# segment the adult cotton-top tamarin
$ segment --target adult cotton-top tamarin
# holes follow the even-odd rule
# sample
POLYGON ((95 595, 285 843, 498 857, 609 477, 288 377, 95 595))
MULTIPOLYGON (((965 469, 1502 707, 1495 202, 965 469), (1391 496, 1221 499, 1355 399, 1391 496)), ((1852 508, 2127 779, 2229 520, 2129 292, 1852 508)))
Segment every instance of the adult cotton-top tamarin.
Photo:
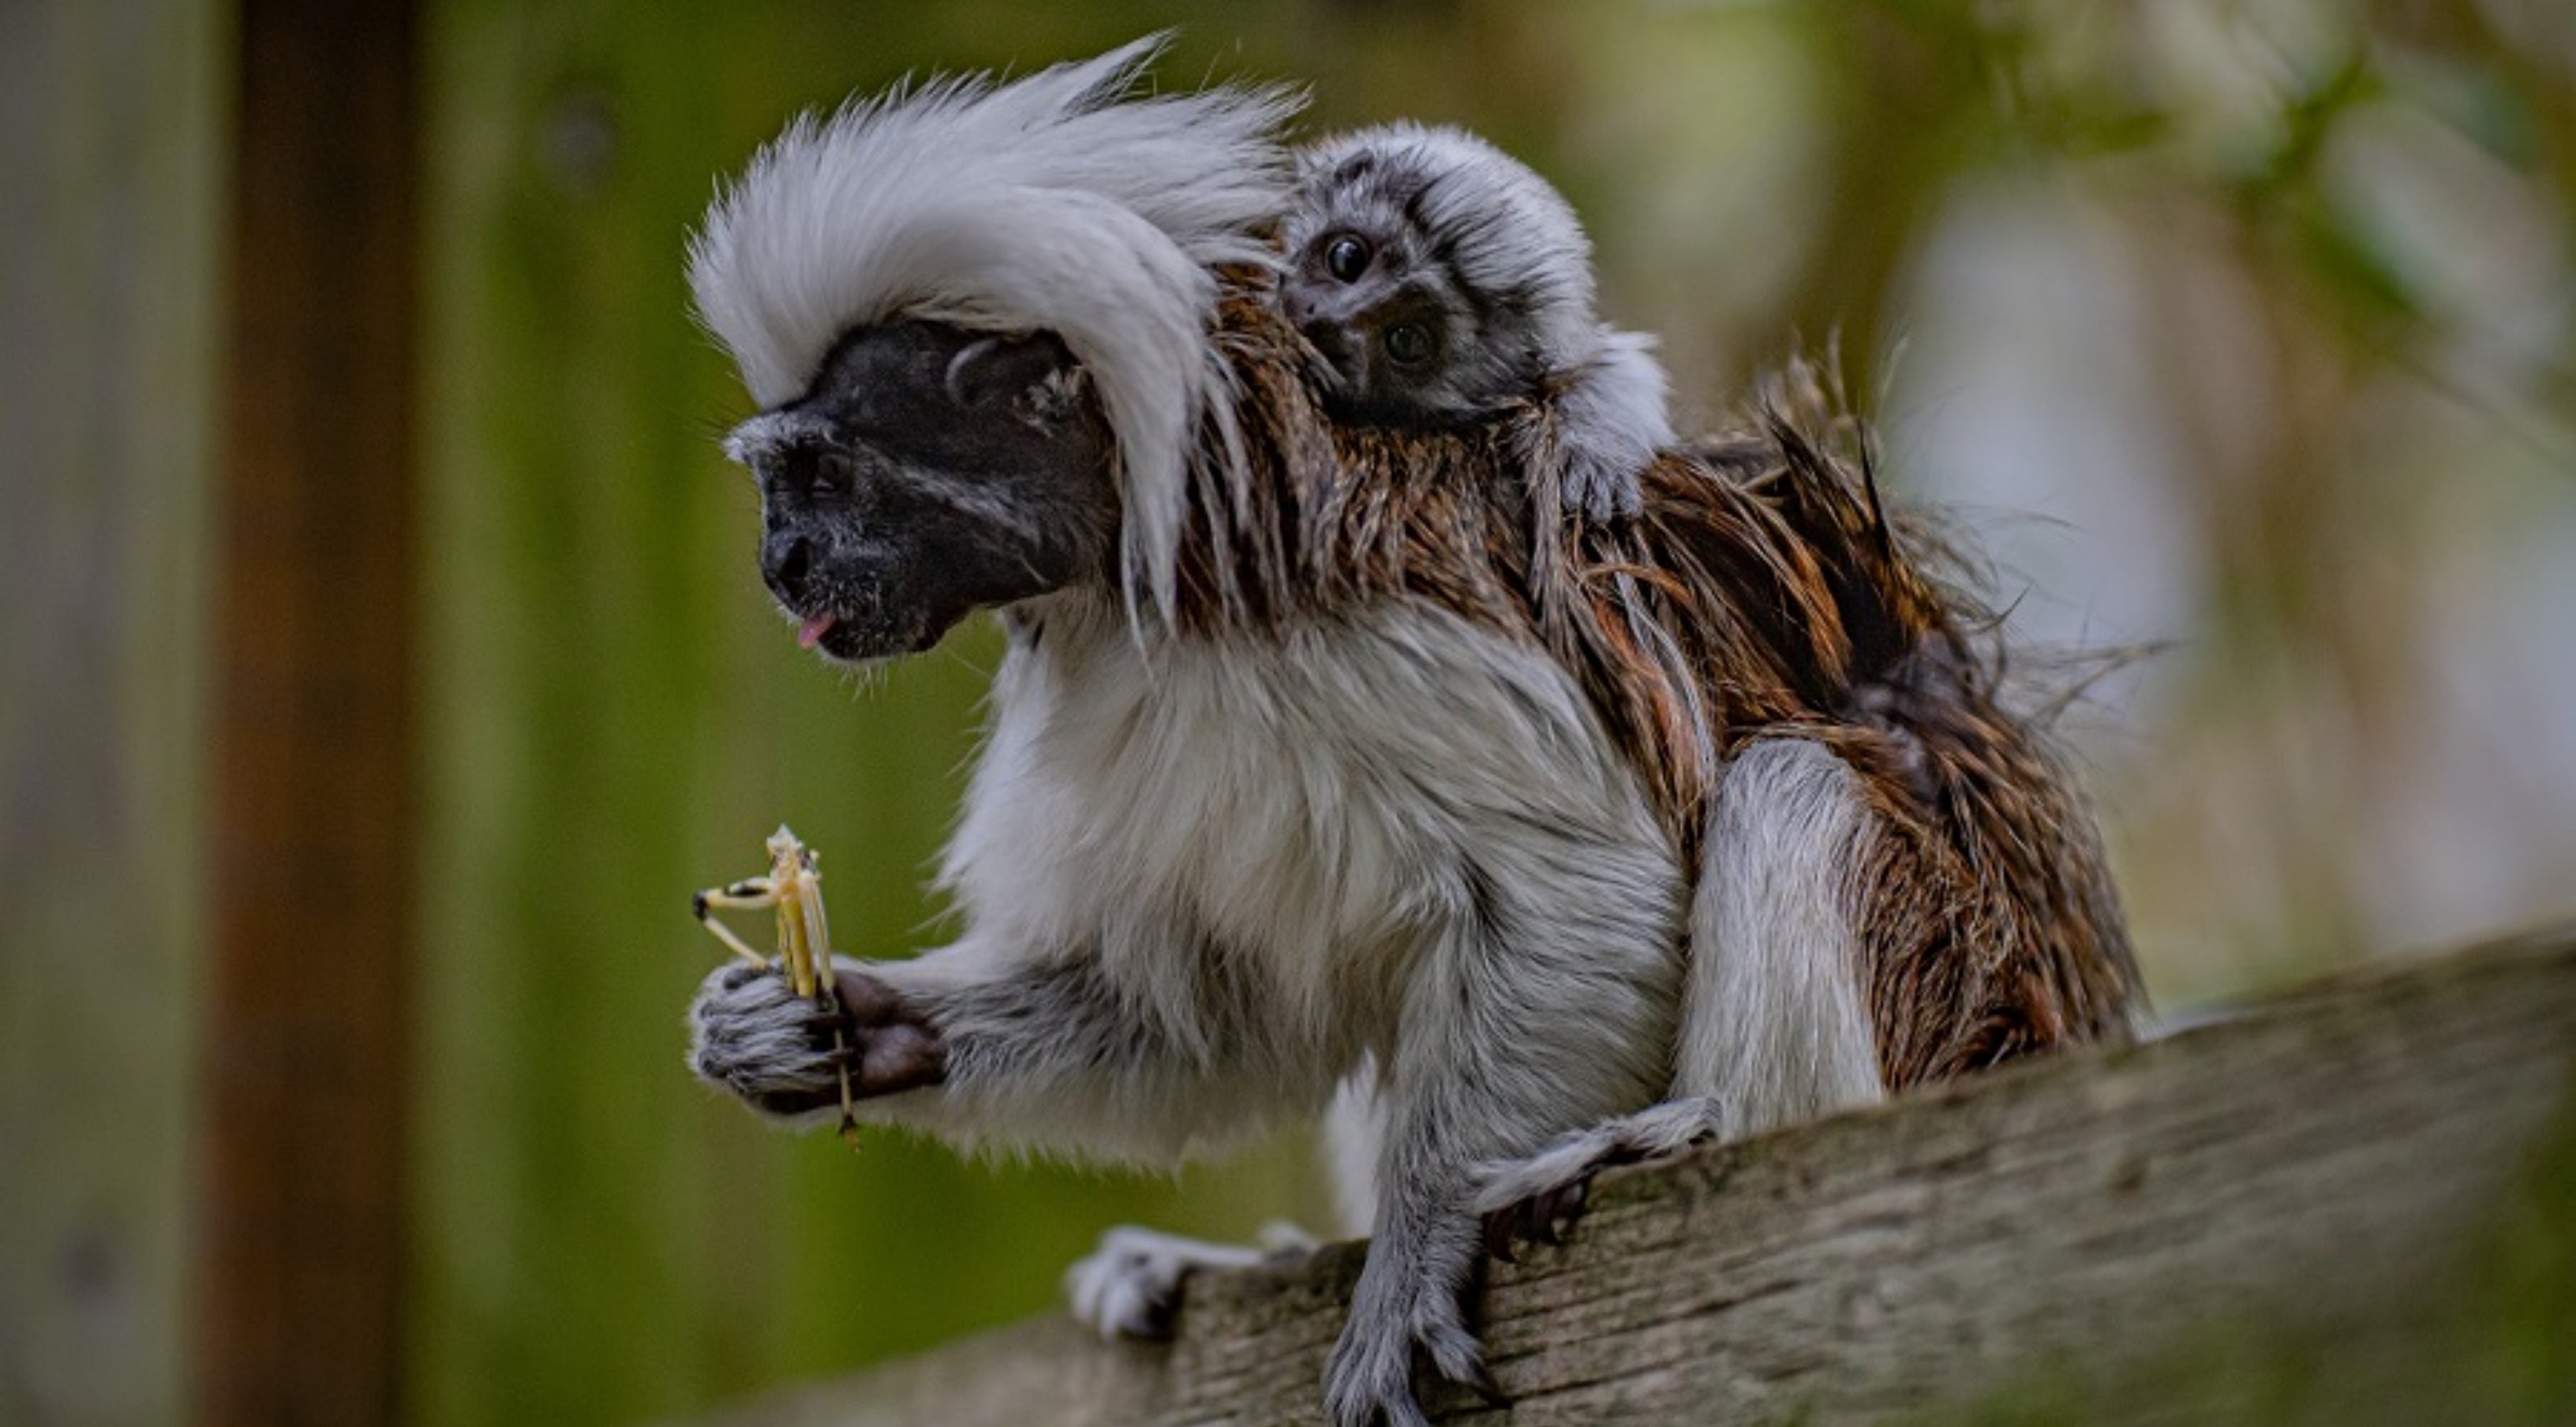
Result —
POLYGON ((696 304, 763 408, 727 441, 762 489, 761 574, 803 641, 842 663, 924 650, 973 609, 995 609, 1008 635, 983 750, 943 870, 964 934, 913 959, 838 962, 842 1024, 820 1028, 780 979, 744 965, 711 974, 692 1009, 694 1068, 765 1114, 831 1123, 840 1101, 833 1032, 846 1037, 859 1114, 959 1139, 1126 1160, 1168 1159, 1343 1100, 1338 1121, 1369 1181, 1367 1260, 1324 1384, 1337 1423, 1420 1423, 1415 1364, 1490 1390, 1466 1310, 1485 1208, 1581 1174, 1589 1156, 1668 1132, 1676 1112, 1734 1134, 2068 1041, 2121 1034, 2136 978, 2088 815, 2038 734, 1997 707, 1991 666, 1935 586, 1917 578, 1851 477, 1786 424, 1646 462, 1635 516, 1606 531, 1530 519, 1531 481, 1551 467, 1554 411, 1534 398, 1467 425, 1388 430, 1334 421, 1310 349, 1278 306, 1276 229, 1295 196, 1278 92, 1239 88, 1133 98, 1148 44, 998 86, 949 80, 789 127, 711 209, 690 255, 696 304))

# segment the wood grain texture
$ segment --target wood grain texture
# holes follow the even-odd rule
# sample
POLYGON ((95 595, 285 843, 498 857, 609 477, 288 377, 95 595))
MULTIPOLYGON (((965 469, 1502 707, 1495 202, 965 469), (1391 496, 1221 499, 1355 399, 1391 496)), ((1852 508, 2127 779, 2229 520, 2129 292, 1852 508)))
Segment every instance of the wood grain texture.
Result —
MULTIPOLYGON (((1522 1423, 1835 1421, 1955 1413, 1965 1420, 2423 1421, 2424 1402, 2368 1385, 2447 1383, 2423 1358, 2458 1342, 2441 1324, 2494 1259, 2493 1225, 2538 1194, 2563 1255, 2569 1154, 2534 1159, 2576 1135, 2576 933, 2566 931, 2445 960, 2352 974, 2231 1019, 2126 1050, 2070 1054, 1666 1164, 1606 1174, 1573 1241, 1495 1268, 1484 1308, 1496 1375, 1517 1404, 1507 1416, 1445 1396, 1446 1420, 1522 1423)), ((1102 1345, 1055 1317, 971 1339, 874 1373, 750 1405, 721 1420, 728 1427, 868 1427, 899 1422, 1253 1424, 1313 1421, 1319 1373, 1360 1260, 1357 1245, 1334 1245, 1300 1265, 1195 1278, 1175 1344, 1102 1345)), ((2536 1391, 2445 1420, 2544 1420, 2567 1386, 2564 1364, 2536 1391)))

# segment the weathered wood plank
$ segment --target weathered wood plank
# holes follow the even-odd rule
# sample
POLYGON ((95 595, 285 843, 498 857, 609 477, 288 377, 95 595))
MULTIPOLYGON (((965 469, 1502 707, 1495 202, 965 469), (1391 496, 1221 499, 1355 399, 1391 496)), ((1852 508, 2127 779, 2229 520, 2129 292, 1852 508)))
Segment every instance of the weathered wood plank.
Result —
MULTIPOLYGON (((2553 1252, 2567 1252, 2571 1161, 2576 1142, 2576 933, 2565 931, 2447 959, 2348 975, 2235 1018, 2138 1047, 2027 1065, 1867 1111, 1603 1177, 1575 1241, 1496 1268, 1486 1301, 1487 1338, 1516 1422, 1875 1420, 1941 1409, 1977 1415, 2036 1393, 2075 1419, 2423 1420, 2424 1400, 2372 1386, 2396 1382, 2462 1409, 2456 1385, 2424 1361, 2457 1341, 2441 1324, 2484 1289, 2498 1216, 2538 1201, 2553 1252), (2300 1361, 2285 1397, 2281 1355, 2300 1361)), ((733 1427, 868 1427, 899 1422, 1249 1424, 1312 1421, 1318 1375, 1359 1261, 1356 1245, 1338 1245, 1299 1265, 1198 1278, 1172 1346, 1100 1345, 1057 1317, 978 1337, 873 1373, 747 1406, 723 1421, 733 1427)), ((2493 1420, 2564 1400, 2564 1362, 2521 1396, 2446 1420, 2493 1420)), ((2563 1293, 2542 1304, 2552 1333, 2568 1311, 2563 1293)), ((1503 1419, 1453 1401, 1457 1421, 1503 1419)))

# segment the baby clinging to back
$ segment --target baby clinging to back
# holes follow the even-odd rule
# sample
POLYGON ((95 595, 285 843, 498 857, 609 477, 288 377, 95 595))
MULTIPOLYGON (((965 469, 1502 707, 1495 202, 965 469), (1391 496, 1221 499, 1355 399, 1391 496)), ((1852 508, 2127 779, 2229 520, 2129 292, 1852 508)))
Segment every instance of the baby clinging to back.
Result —
POLYGON ((1635 514, 1639 506, 1638 472, 1674 438, 1667 409, 1667 382, 1648 337, 1608 327, 1597 318, 1590 245, 1569 204, 1536 172, 1466 130, 1400 122, 1316 141, 1300 154, 1300 194, 1283 227, 1286 265, 1279 292, 1282 312, 1332 369, 1329 406, 1339 419, 1362 426, 1450 426, 1486 419, 1523 400, 1551 409, 1557 434, 1550 471, 1531 471, 1535 490, 1550 476, 1560 504, 1597 523, 1635 514))

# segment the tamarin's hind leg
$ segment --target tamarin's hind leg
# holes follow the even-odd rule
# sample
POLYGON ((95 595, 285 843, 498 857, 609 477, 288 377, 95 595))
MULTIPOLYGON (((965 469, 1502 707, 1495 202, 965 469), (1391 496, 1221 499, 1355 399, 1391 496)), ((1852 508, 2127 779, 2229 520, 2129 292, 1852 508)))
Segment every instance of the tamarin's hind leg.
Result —
POLYGON ((1692 912, 1689 976, 1676 1052, 1675 1093, 1713 1099, 1724 1109, 1724 1136, 1732 1139, 1885 1097, 1867 990, 1866 914, 1879 893, 1871 882, 1895 834, 1867 801, 1859 775, 1828 747, 1804 737, 1778 736, 1750 742, 1728 765, 1713 802, 1692 912))
POLYGON ((1863 982, 1862 910, 1871 893, 1865 879, 1887 830, 1865 800, 1856 773, 1830 750, 1808 738, 1781 736, 1754 740, 1729 763, 1713 799, 1691 916, 1689 967, 1670 1100, 1568 1135, 1525 1160, 1482 1166, 1478 1207, 1486 1216, 1488 1246, 1505 1248, 1516 1238, 1552 1239, 1581 1212, 1590 1178, 1608 1165, 1668 1155, 1701 1141, 1731 1139, 1884 1097, 1863 982))

